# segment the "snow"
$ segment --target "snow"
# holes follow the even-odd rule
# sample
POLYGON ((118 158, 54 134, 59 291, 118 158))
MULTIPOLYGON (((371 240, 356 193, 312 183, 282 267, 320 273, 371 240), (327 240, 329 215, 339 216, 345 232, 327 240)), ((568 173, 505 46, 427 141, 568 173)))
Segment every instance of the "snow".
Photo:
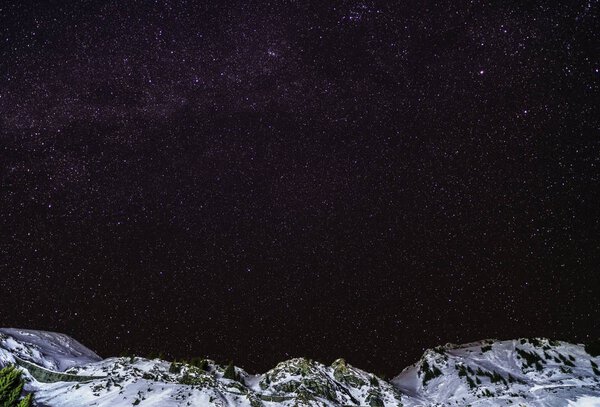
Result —
POLYGON ((600 358, 594 358, 586 353, 583 346, 540 339, 524 340, 499 341, 491 340, 462 345, 448 345, 427 351, 418 363, 406 369, 391 381, 395 386, 412 398, 402 400, 406 406, 423 406, 438 403, 442 405, 468 405, 477 406, 498 405, 500 399, 503 403, 532 406, 563 406, 570 400, 584 396, 600 396, 600 375, 595 372, 591 366, 600 364, 600 358), (426 381, 424 371, 428 368, 433 371, 433 367, 438 368, 441 374, 426 381))
POLYGON ((1 345, 5 349, 11 351, 12 354, 25 360, 30 361, 44 367, 52 370, 63 371, 71 367, 99 361, 102 359, 95 353, 67 335, 51 332, 9 328, 0 328, 0 341, 3 335, 7 336, 1 345))
POLYGON ((569 401, 568 406, 569 407, 600 407, 600 397, 588 396, 584 396, 579 398, 575 401, 569 401))
POLYGON ((307 405, 328 407, 380 405, 385 407, 447 406, 467 406, 480 407, 502 405, 600 407, 600 358, 587 355, 583 346, 543 339, 498 341, 490 340, 461 345, 447 345, 426 351, 420 361, 408 367, 389 383, 352 366, 341 359, 328 366, 308 359, 298 358, 283 362, 264 374, 252 375, 237 367, 238 381, 222 378, 225 368, 208 359, 202 367, 179 364, 171 366, 171 362, 158 359, 130 358, 114 358, 102 359, 92 351, 68 336, 57 333, 17 329, 0 329, 0 365, 19 362, 28 380, 25 390, 33 392, 38 403, 51 407, 78 407, 87 406, 124 407, 139 402, 140 406, 172 407, 179 406, 215 406, 256 407, 295 406, 300 400, 309 400, 307 405), (50 378, 40 367, 51 370, 50 378), (36 366, 24 364, 22 359, 36 366))

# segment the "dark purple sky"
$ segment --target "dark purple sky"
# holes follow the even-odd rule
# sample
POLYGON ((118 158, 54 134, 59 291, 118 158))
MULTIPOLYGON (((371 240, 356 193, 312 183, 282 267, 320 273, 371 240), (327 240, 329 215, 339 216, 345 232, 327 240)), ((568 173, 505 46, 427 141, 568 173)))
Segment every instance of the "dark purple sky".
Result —
POLYGON ((597 37, 598 1, 576 1, 557 6, 524 6, 518 2, 313 2, 267 2, 116 1, 3 1, 0 5, 0 288, 1 325, 54 330, 70 334, 106 357, 129 349, 142 355, 162 351, 172 357, 205 356, 260 372, 291 356, 308 356, 328 363, 341 355, 359 367, 392 375, 419 357, 425 347, 492 337, 546 336, 581 342, 600 335, 599 119, 600 49, 597 37))

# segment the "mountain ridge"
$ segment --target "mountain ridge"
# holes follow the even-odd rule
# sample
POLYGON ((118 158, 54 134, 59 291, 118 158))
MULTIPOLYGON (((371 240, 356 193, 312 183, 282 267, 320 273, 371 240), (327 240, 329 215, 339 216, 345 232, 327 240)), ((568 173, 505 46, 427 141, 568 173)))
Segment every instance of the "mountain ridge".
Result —
POLYGON ((533 406, 600 406, 600 356, 588 354, 583 345, 541 338, 507 340, 503 341, 490 339, 462 344, 448 344, 426 350, 421 358, 388 381, 351 365, 343 359, 337 359, 329 366, 307 358, 296 358, 281 362, 264 374, 250 374, 240 367, 220 365, 208 358, 190 363, 136 357, 102 358, 69 336, 52 332, 7 328, 0 331, 0 365, 16 364, 22 369, 27 380, 25 388, 44 406, 180 406, 328 406, 363 406, 380 407, 403 406, 496 406, 500 405, 533 406))

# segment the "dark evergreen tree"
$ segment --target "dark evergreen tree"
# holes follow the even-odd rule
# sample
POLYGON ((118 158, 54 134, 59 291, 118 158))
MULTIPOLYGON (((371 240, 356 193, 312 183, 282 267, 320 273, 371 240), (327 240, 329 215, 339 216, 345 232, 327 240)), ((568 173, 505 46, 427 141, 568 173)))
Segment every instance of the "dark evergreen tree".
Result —
POLYGON ((24 384, 22 377, 21 371, 12 366, 8 366, 0 370, 0 407, 29 407, 32 403, 32 398, 31 394, 20 400, 24 384))
POLYGON ((169 369, 169 373, 171 373, 176 374, 181 372, 181 364, 174 361, 175 362, 172 362, 169 369))
POLYGON ((32 394, 27 394, 19 403, 17 406, 18 407, 31 407, 32 405, 32 394))
POLYGON ((238 380, 235 369, 233 362, 230 362, 223 374, 223 378, 234 380, 238 380))
POLYGON ((199 368, 206 371, 208 368, 208 361, 205 359, 199 357, 196 357, 192 358, 190 363, 191 365, 199 368))

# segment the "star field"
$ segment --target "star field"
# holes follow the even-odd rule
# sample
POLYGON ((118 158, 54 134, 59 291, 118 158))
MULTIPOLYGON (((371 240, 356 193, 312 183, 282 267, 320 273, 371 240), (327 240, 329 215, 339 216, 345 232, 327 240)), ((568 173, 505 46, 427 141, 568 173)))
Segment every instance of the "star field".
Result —
POLYGON ((600 46, 597 37, 598 1, 577 1, 562 5, 474 2, 396 4, 392 2, 198 2, 182 1, 44 1, 4 1, 0 3, 0 288, 1 325, 66 332, 106 357, 128 350, 140 354, 163 352, 170 357, 207 356, 259 372, 288 357, 305 356, 328 362, 342 356, 358 367, 391 375, 418 358, 426 346, 496 337, 545 336, 579 342, 600 336, 599 124, 600 46))

